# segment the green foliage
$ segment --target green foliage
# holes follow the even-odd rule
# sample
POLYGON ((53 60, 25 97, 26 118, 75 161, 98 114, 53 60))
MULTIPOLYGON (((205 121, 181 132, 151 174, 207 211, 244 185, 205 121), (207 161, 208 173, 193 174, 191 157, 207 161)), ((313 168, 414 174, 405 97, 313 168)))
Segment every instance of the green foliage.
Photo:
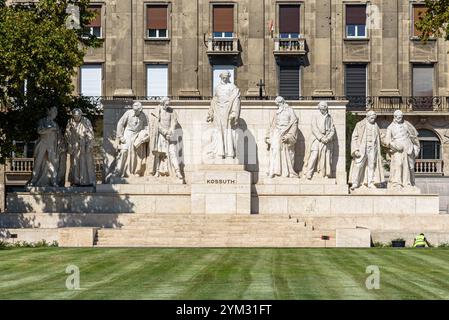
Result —
POLYGON ((37 138, 35 127, 38 120, 46 115, 47 110, 51 107, 57 106, 59 115, 57 121, 62 126, 66 124, 68 111, 76 106, 84 110, 88 116, 96 112, 94 105, 84 98, 80 98, 72 96, 73 89, 72 80, 76 73, 76 69, 82 65, 87 46, 97 47, 101 45, 101 41, 90 36, 85 36, 83 27, 94 18, 94 14, 87 10, 89 0, 41 0, 34 6, 19 4, 12 6, 5 6, 0 4, 0 104, 9 111, 0 113, 0 164, 14 151, 13 140, 26 141, 32 141, 37 138), (67 23, 69 16, 66 11, 68 6, 76 3, 80 11, 80 28, 69 28, 67 23))
POLYGON ((392 246, 391 243, 390 243, 374 242, 372 245, 372 247, 381 248, 390 248, 392 246))
POLYGON ((438 248, 449 248, 449 243, 445 242, 441 243, 438 245, 438 248))
POLYGON ((352 134, 358 121, 360 121, 360 120, 356 114, 350 112, 346 112, 346 169, 348 173, 350 169, 352 160, 351 151, 351 146, 352 134))
POLYGON ((422 32, 421 40, 426 41, 432 37, 442 37, 446 40, 449 40, 449 0, 425 0, 425 4, 428 9, 428 11, 420 17, 421 19, 415 24, 416 28, 422 32))

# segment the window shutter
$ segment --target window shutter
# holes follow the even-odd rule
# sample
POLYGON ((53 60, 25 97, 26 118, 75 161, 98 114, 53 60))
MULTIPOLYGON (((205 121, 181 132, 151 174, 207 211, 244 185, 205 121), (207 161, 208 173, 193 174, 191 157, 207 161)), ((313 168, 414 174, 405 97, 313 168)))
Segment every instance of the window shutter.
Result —
POLYGON ((414 36, 421 36, 422 34, 422 32, 417 29, 415 25, 421 18, 421 16, 425 14, 428 10, 428 8, 423 5, 414 5, 413 8, 413 12, 414 36))
POLYGON ((234 32, 234 5, 213 5, 213 32, 234 32))
POLYGON ((300 65, 281 65, 279 68, 279 94, 286 99, 299 99, 300 95, 300 65))
POLYGON ((366 5, 347 5, 346 8, 346 25, 366 25, 366 5))
POLYGON ((280 33, 300 33, 300 5, 281 5, 279 8, 279 29, 280 33))
POLYGON ((366 89, 367 84, 366 81, 366 64, 359 65, 361 64, 348 64, 346 66, 345 83, 346 95, 350 97, 366 97, 367 94, 366 89))
POLYGON ((80 74, 81 82, 81 95, 86 96, 102 96, 102 65, 82 65, 81 68, 81 76, 80 74))
POLYGON ((95 13, 96 15, 95 19, 87 26, 91 27, 101 27, 101 22, 102 18, 101 11, 101 6, 91 6, 90 5, 89 10, 95 13))
POLYGON ((167 29, 167 6, 163 5, 151 5, 147 6, 147 29, 167 29))
POLYGON ((168 96, 168 65, 147 65, 147 96, 152 97, 163 97, 168 96))
POLYGON ((433 87, 434 69, 432 65, 414 65, 413 68, 413 96, 429 96, 429 97, 433 95, 433 87))

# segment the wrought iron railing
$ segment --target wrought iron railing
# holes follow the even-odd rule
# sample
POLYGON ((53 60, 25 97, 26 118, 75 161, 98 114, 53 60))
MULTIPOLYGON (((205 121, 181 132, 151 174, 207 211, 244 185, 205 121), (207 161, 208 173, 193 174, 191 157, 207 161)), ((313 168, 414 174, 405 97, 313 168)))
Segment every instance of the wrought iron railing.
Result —
POLYGON ((348 106, 348 111, 362 111, 373 110, 377 112, 394 112, 396 109, 405 112, 433 111, 438 112, 449 112, 449 96, 431 96, 427 97, 417 96, 396 96, 392 97, 374 96, 365 97, 363 96, 349 96, 345 98, 349 101, 348 106))

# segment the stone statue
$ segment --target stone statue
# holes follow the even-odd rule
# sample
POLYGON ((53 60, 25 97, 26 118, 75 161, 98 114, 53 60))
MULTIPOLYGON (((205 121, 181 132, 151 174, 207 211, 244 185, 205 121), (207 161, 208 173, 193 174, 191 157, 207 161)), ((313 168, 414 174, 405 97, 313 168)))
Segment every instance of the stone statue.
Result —
POLYGON ((72 112, 72 117, 69 121, 65 133, 65 137, 67 144, 68 153, 70 156, 70 166, 68 179, 72 186, 94 186, 96 183, 96 178, 93 154, 94 134, 93 128, 91 122, 87 118, 82 115, 82 111, 79 109, 74 109, 72 112))
POLYGON ((143 176, 145 169, 147 153, 147 143, 150 138, 149 129, 149 125, 147 117, 143 112, 143 108, 141 102, 135 102, 132 107, 134 109, 126 111, 117 124, 117 131, 116 135, 118 142, 119 153, 117 159, 116 168, 114 174, 116 176, 122 177, 137 176, 143 176))
POLYGON ((52 107, 47 111, 47 116, 38 122, 38 131, 39 137, 34 152, 34 162, 32 175, 31 179, 27 185, 31 187, 56 187, 63 186, 65 173, 64 168, 60 168, 60 154, 65 154, 65 145, 58 125, 55 120, 57 116, 58 112, 56 107, 52 107))
POLYGON ((283 97, 277 97, 275 100, 278 109, 272 119, 268 133, 265 142, 267 143, 269 152, 269 166, 268 177, 273 178, 276 176, 291 177, 289 178, 298 177, 298 175, 294 170, 295 156, 295 149, 298 133, 298 119, 294 111, 285 101, 283 97))
POLYGON ((415 186, 414 168, 415 164, 415 158, 419 155, 420 149, 420 144, 418 138, 418 132, 408 121, 403 120, 403 113, 399 110, 394 111, 394 119, 387 129, 384 144, 388 148, 391 159, 390 168, 390 175, 388 187, 393 189, 410 188, 415 186))
POLYGON ((179 160, 177 154, 177 143, 175 133, 177 123, 177 113, 169 106, 170 100, 167 96, 161 99, 160 103, 151 114, 151 127, 152 131, 151 138, 151 149, 154 156, 153 175, 157 177, 162 176, 176 176, 178 179, 183 180, 183 176, 180 170, 179 160))
POLYGON ((238 124, 240 115, 240 89, 230 82, 231 74, 227 71, 220 74, 220 82, 215 89, 214 97, 212 99, 207 118, 207 122, 213 123, 214 129, 213 140, 211 148, 209 152, 209 157, 221 159, 230 158, 232 159, 236 157, 236 128, 238 124))
POLYGON ((332 168, 332 157, 334 145, 335 131, 335 127, 331 116, 328 111, 328 105, 326 101, 321 101, 318 106, 319 112, 313 116, 311 126, 311 136, 308 145, 308 149, 305 154, 306 156, 304 165, 305 177, 310 180, 312 177, 314 172, 317 172, 321 177, 328 178, 331 176, 332 168))
POLYGON ((384 181, 384 177, 381 152, 381 135, 380 130, 376 122, 377 114, 373 111, 369 111, 367 114, 365 119, 357 123, 353 132, 351 142, 351 156, 353 158, 349 175, 352 183, 351 190, 354 190, 363 185, 367 186, 369 188, 376 188, 376 184, 383 183, 384 181))

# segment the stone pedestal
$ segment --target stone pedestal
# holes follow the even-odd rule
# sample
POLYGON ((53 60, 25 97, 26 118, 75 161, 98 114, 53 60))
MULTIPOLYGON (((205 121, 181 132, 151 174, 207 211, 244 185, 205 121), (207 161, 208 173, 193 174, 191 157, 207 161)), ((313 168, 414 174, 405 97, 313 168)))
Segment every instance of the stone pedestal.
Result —
POLYGON ((245 170, 244 165, 229 164, 208 164, 199 166, 197 171, 192 173, 191 196, 191 210, 192 214, 251 214, 251 173, 245 170))
POLYGON ((96 228, 77 227, 75 228, 61 228, 57 231, 59 231, 59 239, 58 243, 59 247, 93 247, 95 239, 96 228))

